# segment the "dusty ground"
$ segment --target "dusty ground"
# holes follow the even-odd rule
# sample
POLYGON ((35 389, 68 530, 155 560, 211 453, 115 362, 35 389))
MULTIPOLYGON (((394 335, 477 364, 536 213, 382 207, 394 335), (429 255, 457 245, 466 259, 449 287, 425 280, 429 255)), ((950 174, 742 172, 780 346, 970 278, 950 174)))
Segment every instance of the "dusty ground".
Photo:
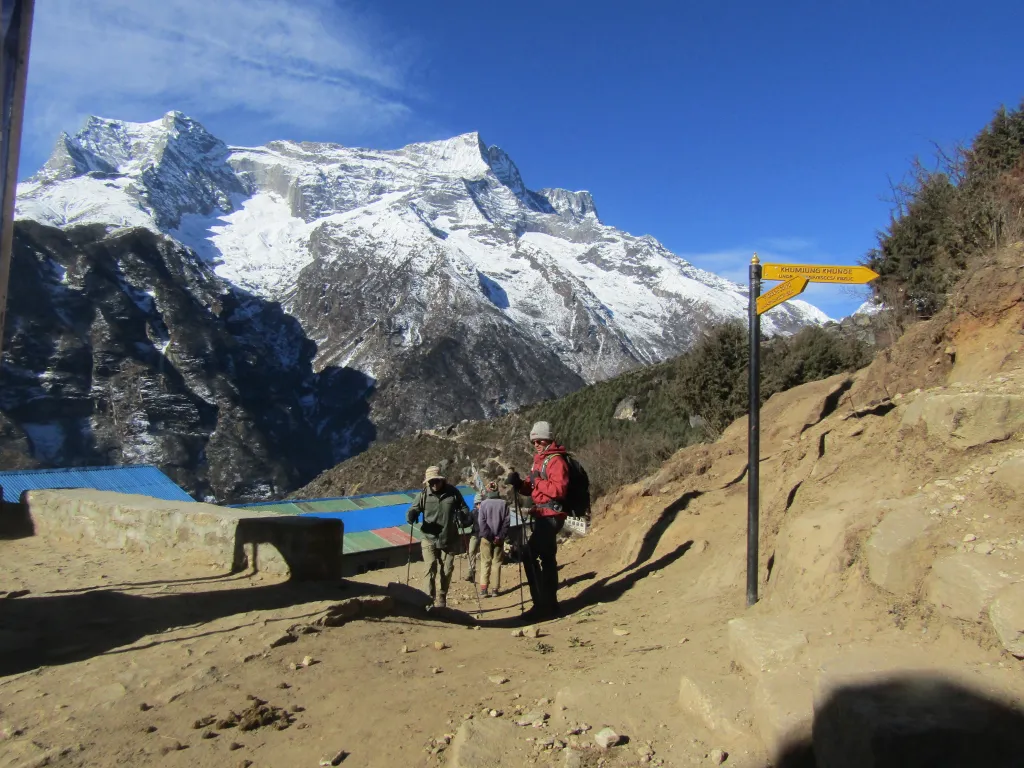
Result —
POLYGON ((519 608, 518 568, 506 564, 502 596, 483 600, 478 622, 474 588, 464 581, 453 586, 453 606, 439 619, 399 604, 399 615, 354 620, 273 649, 268 644, 295 624, 309 623, 339 599, 382 591, 374 586, 405 579, 405 569, 378 572, 340 587, 295 586, 262 578, 183 571, 173 563, 146 563, 130 557, 86 555, 35 539, 0 542, 4 568, 0 589, 30 592, 0 601, 5 637, 0 685, 3 730, 0 766, 19 766, 49 755, 49 765, 236 765, 250 759, 255 766, 315 765, 343 750, 350 753, 344 765, 431 765, 444 757, 430 754, 431 741, 453 733, 466 716, 485 717, 484 710, 497 709, 505 720, 538 709, 552 717, 544 728, 521 727, 514 748, 525 765, 547 738, 592 744, 595 731, 609 724, 631 741, 613 752, 609 765, 637 763, 642 746, 651 743, 655 757, 673 766, 701 760, 716 744, 680 727, 677 670, 691 644, 681 642, 714 612, 738 610, 741 595, 733 606, 685 605, 669 584, 686 577, 686 556, 677 552, 600 586, 577 555, 578 543, 567 544, 562 553, 569 617, 542 625, 540 639, 512 637, 519 608), (294 723, 285 729, 192 728, 206 714, 223 718, 248 706, 248 694, 294 713, 294 723), (576 738, 566 734, 580 721, 593 728, 576 738), (291 670, 308 655, 317 663, 291 670))
MULTIPOLYGON (((760 603, 745 607, 745 421, 734 423, 716 444, 681 450, 655 475, 599 501, 592 533, 561 548, 564 618, 541 625, 539 638, 512 636, 519 610, 518 569, 505 566, 502 597, 484 601, 479 617, 472 585, 457 581, 446 613, 428 615, 405 601, 404 567, 329 586, 292 584, 260 576, 229 576, 185 563, 71 549, 35 537, 0 543, 0 766, 314 766, 333 762, 347 766, 637 766, 646 765, 811 766, 810 727, 818 765, 860 765, 851 749, 875 723, 862 695, 835 718, 833 694, 867 689, 893 670, 922 670, 963 684, 941 702, 935 678, 885 715, 890 721, 935 701, 956 732, 982 713, 961 764, 996 764, 985 755, 1024 733, 1024 666, 994 629, 987 606, 1000 589, 1024 585, 1024 303, 1020 280, 1022 246, 971 277, 946 316, 922 324, 867 370, 798 388, 771 398, 762 415, 760 603), (950 557, 988 570, 962 584, 979 603, 961 616, 950 608, 949 590, 962 585, 935 577, 950 557), (874 544, 878 531, 909 510, 918 529, 880 562, 874 544), (351 601, 365 598, 367 609, 337 626, 321 626, 351 601), (607 751, 598 749, 593 735, 607 725, 629 740, 607 751), (904 576, 899 586, 881 584, 888 566, 904 576), (387 613, 367 614, 383 600, 392 606, 387 613)), ((959 743, 917 741, 914 755, 954 748, 959 743)), ((888 764, 908 765, 892 743, 888 764)), ((1024 600, 1018 631, 1024 637, 1024 600)))

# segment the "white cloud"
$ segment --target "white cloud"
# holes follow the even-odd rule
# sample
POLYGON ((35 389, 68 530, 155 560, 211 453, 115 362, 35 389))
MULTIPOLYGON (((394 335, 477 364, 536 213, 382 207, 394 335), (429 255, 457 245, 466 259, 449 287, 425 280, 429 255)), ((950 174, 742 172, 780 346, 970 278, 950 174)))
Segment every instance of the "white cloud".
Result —
POLYGON ((410 57, 406 46, 392 39, 369 18, 338 3, 325 0, 48 0, 38 4, 33 31, 25 142, 44 142, 48 148, 60 130, 76 130, 87 114, 148 121, 173 108, 202 119, 215 115, 227 115, 310 131, 327 129, 344 138, 366 135, 399 123, 410 115, 407 98, 410 57))

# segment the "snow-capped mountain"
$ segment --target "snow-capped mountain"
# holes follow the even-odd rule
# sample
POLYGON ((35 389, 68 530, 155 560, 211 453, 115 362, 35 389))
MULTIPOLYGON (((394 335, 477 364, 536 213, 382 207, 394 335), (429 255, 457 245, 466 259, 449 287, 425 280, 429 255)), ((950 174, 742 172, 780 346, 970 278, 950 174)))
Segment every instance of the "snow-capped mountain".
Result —
MULTIPOLYGON (((221 278, 263 300, 278 301, 316 344, 315 368, 356 368, 377 383, 370 405, 379 438, 459 419, 488 417, 524 403, 555 396, 638 365, 655 362, 684 351, 712 323, 746 316, 746 289, 689 264, 649 236, 634 236, 602 222, 590 193, 555 189, 529 190, 509 155, 472 133, 387 151, 285 141, 252 148, 227 146, 185 115, 173 112, 150 124, 91 118, 75 136, 62 135, 47 165, 18 188, 17 217, 64 229, 90 224, 102 225, 107 236, 139 226, 186 245, 221 278)), ((766 333, 785 333, 829 318, 806 302, 792 301, 762 318, 766 333)))

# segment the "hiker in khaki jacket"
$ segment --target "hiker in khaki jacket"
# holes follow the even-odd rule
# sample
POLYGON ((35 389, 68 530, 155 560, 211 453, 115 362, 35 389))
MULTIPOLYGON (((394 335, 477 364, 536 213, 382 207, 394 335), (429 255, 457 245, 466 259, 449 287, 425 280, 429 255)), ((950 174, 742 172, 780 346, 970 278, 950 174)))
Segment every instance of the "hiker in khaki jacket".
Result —
POLYGON ((422 514, 423 521, 420 527, 423 537, 421 544, 424 563, 425 590, 432 601, 426 608, 446 608, 446 598, 454 568, 454 559, 459 548, 460 526, 469 526, 469 509, 459 489, 448 483, 437 466, 430 466, 425 473, 425 486, 407 512, 407 522, 414 525, 422 514), (440 569, 440 591, 435 590, 435 575, 440 569))

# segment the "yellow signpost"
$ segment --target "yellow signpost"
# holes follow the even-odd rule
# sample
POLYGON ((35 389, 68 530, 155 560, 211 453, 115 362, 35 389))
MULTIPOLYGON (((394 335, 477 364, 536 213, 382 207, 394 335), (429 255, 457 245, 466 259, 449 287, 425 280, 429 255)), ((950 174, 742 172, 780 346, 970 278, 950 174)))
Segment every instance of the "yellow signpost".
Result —
POLYGON ((798 295, 804 291, 808 283, 808 277, 798 276, 789 279, 758 297, 756 305, 758 316, 774 307, 798 295))
POLYGON ((748 309, 750 354, 749 367, 748 468, 747 588, 747 606, 755 605, 758 598, 759 494, 760 434, 760 315, 803 292, 809 282, 844 284, 866 284, 879 276, 869 268, 858 266, 804 265, 792 264, 761 264, 755 253, 749 268, 749 300, 748 309), (786 281, 760 296, 762 280, 786 281))
POLYGON ((788 280, 794 277, 806 277, 808 281, 813 282, 847 284, 866 284, 880 276, 869 268, 861 266, 780 264, 767 263, 762 265, 762 280, 788 280))

